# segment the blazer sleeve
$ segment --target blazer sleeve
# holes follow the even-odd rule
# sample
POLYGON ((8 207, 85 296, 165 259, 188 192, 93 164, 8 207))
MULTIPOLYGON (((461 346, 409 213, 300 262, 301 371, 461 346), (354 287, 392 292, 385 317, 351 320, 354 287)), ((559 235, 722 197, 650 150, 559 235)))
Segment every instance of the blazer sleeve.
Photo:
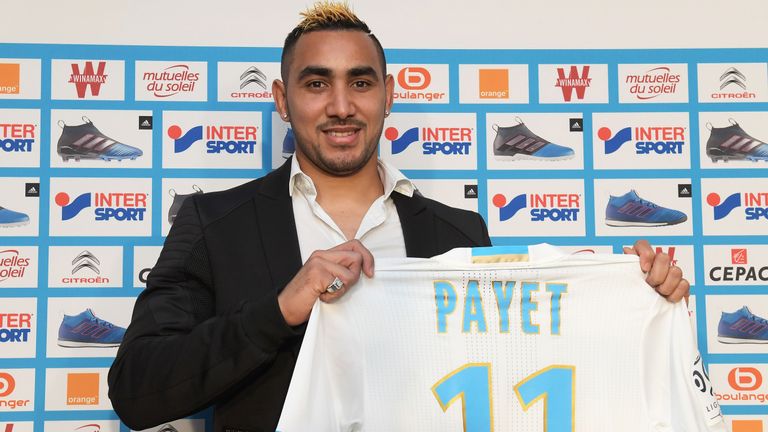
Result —
POLYGON ((134 307, 132 319, 108 376, 109 396, 118 415, 132 429, 139 430, 187 416, 208 406, 237 387, 244 379, 256 377, 265 371, 277 354, 278 348, 290 339, 301 336, 297 330, 287 325, 281 315, 274 290, 263 290, 266 294, 257 301, 244 301, 227 313, 216 312, 210 267, 202 228, 195 197, 190 197, 183 205, 168 236, 158 261, 149 276, 147 287, 139 296, 134 307))

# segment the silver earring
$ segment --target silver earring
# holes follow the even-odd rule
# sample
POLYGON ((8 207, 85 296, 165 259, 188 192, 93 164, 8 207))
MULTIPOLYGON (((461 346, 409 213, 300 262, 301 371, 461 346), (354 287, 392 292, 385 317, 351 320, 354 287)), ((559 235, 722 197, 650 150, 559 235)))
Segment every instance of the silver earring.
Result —
POLYGON ((385 110, 385 117, 389 116, 390 112, 385 110))

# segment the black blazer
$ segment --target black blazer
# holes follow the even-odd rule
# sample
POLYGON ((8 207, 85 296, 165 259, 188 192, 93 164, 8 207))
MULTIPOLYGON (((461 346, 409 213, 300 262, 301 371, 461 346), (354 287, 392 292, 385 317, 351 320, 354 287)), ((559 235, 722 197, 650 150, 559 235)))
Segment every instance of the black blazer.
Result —
MULTIPOLYGON (((185 201, 173 225, 157 263, 149 275, 147 287, 138 297, 131 322, 109 373, 109 396, 118 415, 132 429, 140 430, 187 416, 214 404, 214 431, 275 431, 303 335, 304 326, 292 327, 285 324, 277 304, 277 295, 299 270, 302 264, 288 185, 291 161, 264 177, 226 191, 192 196, 185 201)), ((394 192, 392 198, 397 208, 403 230, 407 255, 414 257, 431 257, 456 247, 491 245, 485 222, 478 214, 449 207, 418 195, 411 198, 394 192)))

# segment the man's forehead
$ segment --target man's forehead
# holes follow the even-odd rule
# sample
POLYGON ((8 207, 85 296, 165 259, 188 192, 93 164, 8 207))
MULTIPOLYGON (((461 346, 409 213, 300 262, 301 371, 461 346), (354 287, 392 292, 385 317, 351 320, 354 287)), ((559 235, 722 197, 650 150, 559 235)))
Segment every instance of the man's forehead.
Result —
POLYGON ((375 44, 368 34, 354 30, 324 30, 307 33, 301 36, 297 41, 290 59, 290 72, 300 72, 308 67, 327 69, 335 74, 347 74, 365 69, 371 69, 377 74, 381 74, 381 62, 375 44))

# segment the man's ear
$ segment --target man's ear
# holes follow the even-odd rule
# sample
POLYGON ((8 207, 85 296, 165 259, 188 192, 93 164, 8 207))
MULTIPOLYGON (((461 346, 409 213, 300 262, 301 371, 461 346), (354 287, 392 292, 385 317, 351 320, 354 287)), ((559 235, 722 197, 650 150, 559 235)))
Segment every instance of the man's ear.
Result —
POLYGON ((385 108, 386 112, 391 113, 391 109, 393 104, 394 82, 394 78, 391 74, 387 74, 385 78, 385 91, 386 103, 385 108))
POLYGON ((277 111, 283 121, 288 122, 289 120, 288 106, 287 105, 285 84, 279 79, 275 79, 272 84, 272 91, 277 111))

